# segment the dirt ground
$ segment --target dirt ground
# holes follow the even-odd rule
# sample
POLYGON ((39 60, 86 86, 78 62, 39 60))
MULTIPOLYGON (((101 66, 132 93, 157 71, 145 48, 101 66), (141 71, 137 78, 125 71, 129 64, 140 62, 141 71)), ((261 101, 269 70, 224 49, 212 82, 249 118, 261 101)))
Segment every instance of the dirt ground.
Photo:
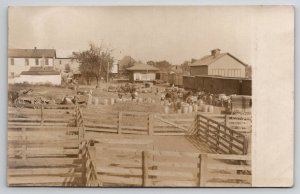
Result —
POLYGON ((120 135, 112 134, 100 134, 96 132, 88 132, 86 135, 87 138, 92 138, 97 141, 102 142, 110 143, 113 142, 117 144, 127 140, 133 144, 136 144, 138 149, 143 149, 148 146, 149 149, 164 151, 172 151, 185 152, 208 153, 214 152, 205 144, 191 139, 193 137, 181 136, 157 136, 135 135, 128 135, 124 134, 120 135))

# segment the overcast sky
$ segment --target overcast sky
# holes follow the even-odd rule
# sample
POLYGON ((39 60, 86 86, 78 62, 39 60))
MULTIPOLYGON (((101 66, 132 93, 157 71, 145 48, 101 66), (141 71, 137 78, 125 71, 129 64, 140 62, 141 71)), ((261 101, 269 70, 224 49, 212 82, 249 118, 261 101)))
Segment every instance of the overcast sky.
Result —
POLYGON ((149 60, 167 60, 174 64, 180 64, 185 60, 190 60, 192 57, 198 59, 205 55, 210 54, 210 50, 216 48, 220 48, 222 52, 229 52, 249 65, 253 62, 252 57, 255 50, 256 29, 260 26, 257 22, 259 19, 259 14, 255 14, 257 10, 253 7, 244 8, 238 7, 142 7, 10 7, 9 12, 9 48, 32 48, 36 46, 39 48, 53 48, 57 50, 58 54, 81 50, 88 48, 88 43, 93 42, 100 45, 101 43, 106 46, 114 49, 114 55, 117 60, 126 55, 130 55, 134 58, 145 62, 149 60))

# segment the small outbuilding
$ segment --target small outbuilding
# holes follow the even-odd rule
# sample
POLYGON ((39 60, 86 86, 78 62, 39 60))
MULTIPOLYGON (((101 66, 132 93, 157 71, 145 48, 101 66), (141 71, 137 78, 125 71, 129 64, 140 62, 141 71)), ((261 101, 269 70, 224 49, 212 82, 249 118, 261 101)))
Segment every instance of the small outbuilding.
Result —
POLYGON ((127 69, 129 72, 129 79, 131 82, 146 81, 154 81, 156 78, 156 72, 160 70, 159 69, 150 65, 139 62, 137 62, 131 67, 127 68, 127 69))
POLYGON ((21 72, 20 76, 16 77, 15 79, 15 83, 20 83, 39 84, 47 84, 60 85, 62 80, 61 74, 57 71, 54 70, 53 67, 29 67, 31 68, 27 71, 25 71, 21 72))

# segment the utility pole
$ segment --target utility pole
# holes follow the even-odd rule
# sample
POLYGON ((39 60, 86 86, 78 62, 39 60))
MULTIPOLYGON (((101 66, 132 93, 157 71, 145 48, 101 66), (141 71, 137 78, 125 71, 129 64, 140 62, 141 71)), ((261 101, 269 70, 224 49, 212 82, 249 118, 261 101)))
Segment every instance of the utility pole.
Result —
POLYGON ((109 77, 109 60, 107 63, 107 84, 109 80, 108 75, 109 77))

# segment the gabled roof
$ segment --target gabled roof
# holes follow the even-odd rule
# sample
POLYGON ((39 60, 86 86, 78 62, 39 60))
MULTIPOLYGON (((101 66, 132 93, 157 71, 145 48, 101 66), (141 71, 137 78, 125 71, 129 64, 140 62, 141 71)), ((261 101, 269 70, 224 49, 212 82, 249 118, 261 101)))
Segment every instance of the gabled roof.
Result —
POLYGON ((53 67, 30 67, 29 71, 25 71, 21 72, 21 75, 60 75, 60 73, 59 72, 54 70, 53 67))
POLYGON ((8 52, 8 57, 11 58, 46 58, 51 58, 56 57, 56 53, 55 49, 38 49, 34 48, 36 49, 9 49, 8 52))
POLYGON ((139 62, 138 62, 134 64, 134 66, 127 68, 127 70, 132 71, 142 70, 145 71, 158 71, 159 69, 155 67, 151 66, 150 65, 139 62))
POLYGON ((238 59, 236 57, 229 53, 221 53, 215 56, 209 55, 207 55, 196 61, 190 65, 191 67, 196 66, 207 66, 213 63, 218 60, 221 60, 221 58, 227 55, 231 57, 239 62, 243 65, 246 66, 246 64, 238 59))

